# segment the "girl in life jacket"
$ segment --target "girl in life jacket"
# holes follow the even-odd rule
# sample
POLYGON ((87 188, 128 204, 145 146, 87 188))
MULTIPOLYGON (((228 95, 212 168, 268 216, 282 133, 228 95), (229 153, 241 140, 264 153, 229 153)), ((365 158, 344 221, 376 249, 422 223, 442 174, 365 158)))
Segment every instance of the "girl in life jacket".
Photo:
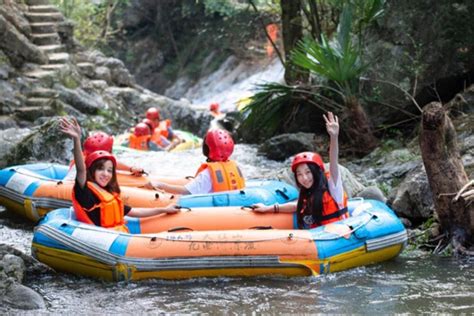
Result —
POLYGON ((298 201, 280 205, 276 204, 270 206, 266 206, 260 203, 253 206, 253 211, 261 213, 264 212, 284 212, 288 213, 297 212, 298 228, 312 228, 341 220, 348 217, 347 206, 347 197, 343 189, 341 177, 338 166, 338 140, 339 128, 338 117, 329 112, 323 116, 326 123, 326 128, 330 138, 330 149, 329 153, 330 163, 329 172, 326 172, 321 156, 316 153, 308 152, 303 152, 296 155, 293 160, 291 167, 295 177, 296 182, 300 190, 298 201))
POLYGON ((207 133, 204 139, 202 148, 204 156, 207 156, 207 161, 201 165, 197 171, 194 179, 185 185, 172 185, 159 182, 155 182, 148 184, 148 188, 160 189, 175 194, 204 194, 213 192, 217 192, 233 190, 239 190, 245 187, 245 181, 240 170, 235 161, 229 160, 234 148, 234 143, 232 138, 227 131, 220 129, 210 129, 207 133))
MULTIPOLYGON (((99 131, 94 133, 87 137, 83 144, 83 154, 86 159, 87 155, 95 151, 102 150, 107 152, 112 153, 113 145, 114 140, 113 137, 104 132, 99 131)), ((143 168, 131 167, 117 160, 117 170, 128 171, 131 175, 139 177, 143 175, 145 172, 143 168)), ((76 169, 74 160, 72 160, 70 164, 69 169, 67 174, 63 180, 66 181, 74 181, 76 177, 76 169)))
POLYGON ((116 169, 117 165, 115 157, 110 153, 106 151, 96 151, 87 155, 85 159, 82 152, 80 140, 81 134, 81 128, 76 119, 69 120, 66 118, 60 118, 60 130, 72 138, 74 146, 74 156, 77 172, 72 195, 73 206, 77 220, 90 224, 127 232, 124 219, 125 215, 136 217, 146 217, 166 213, 177 213, 179 210, 173 207, 167 208, 134 208, 124 205, 120 197, 120 188, 117 182, 116 169))

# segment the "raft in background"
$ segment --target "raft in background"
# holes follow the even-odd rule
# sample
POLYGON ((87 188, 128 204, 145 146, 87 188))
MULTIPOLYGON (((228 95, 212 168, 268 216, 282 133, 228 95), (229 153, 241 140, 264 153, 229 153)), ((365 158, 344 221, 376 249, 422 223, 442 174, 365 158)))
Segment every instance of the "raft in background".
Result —
MULTIPOLYGON (((371 200, 351 200, 349 204, 350 217, 342 221, 309 230, 279 229, 249 229, 248 224, 228 218, 223 210, 216 211, 213 216, 216 230, 208 231, 164 232, 152 234, 127 234, 77 222, 73 218, 73 213, 66 209, 57 210, 48 214, 35 229, 31 252, 40 261, 57 270, 111 281, 138 280, 154 278, 177 279, 200 277, 281 275, 286 276, 306 276, 330 273, 388 260, 398 255, 408 240, 406 230, 394 213, 382 202, 371 200), (223 222, 232 223, 233 230, 218 230, 223 222)), ((264 226, 276 214, 247 214, 254 217, 253 226, 264 226)), ((277 214, 288 227, 294 227, 293 214, 277 214)), ((175 227, 184 224, 176 216, 175 227)), ((129 230, 135 230, 133 223, 129 230)))
MULTIPOLYGON (((169 152, 179 152, 193 149, 202 147, 202 138, 199 137, 189 132, 184 131, 180 130, 172 130, 180 139, 184 141, 171 150, 169 152)), ((125 142, 129 137, 130 133, 124 133, 113 137, 114 141, 117 145, 113 145, 113 153, 118 154, 116 153, 127 152, 142 153, 143 151, 141 150, 130 148, 126 146, 118 145, 125 142)))
MULTIPOLYGON (((74 181, 62 181, 67 172, 68 167, 62 165, 45 163, 37 163, 10 167, 0 170, 0 204, 30 220, 36 221, 50 211, 54 209, 72 206, 71 199, 74 181)), ((148 190, 143 188, 124 186, 121 180, 121 196, 125 204, 134 207, 162 207, 172 205, 177 205, 185 207, 230 206, 236 206, 251 205, 257 203, 262 203, 269 205, 276 203, 284 203, 296 199, 298 195, 297 189, 283 181, 269 180, 262 181, 254 180, 247 181, 246 189, 239 190, 197 195, 178 196, 161 191, 148 190)))

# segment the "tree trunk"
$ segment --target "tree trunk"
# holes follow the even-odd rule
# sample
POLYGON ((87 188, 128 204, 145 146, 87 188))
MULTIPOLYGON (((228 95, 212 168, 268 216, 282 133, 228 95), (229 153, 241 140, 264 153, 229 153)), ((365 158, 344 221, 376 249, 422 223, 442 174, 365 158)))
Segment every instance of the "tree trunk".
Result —
POLYGON ((282 34, 285 56, 285 72, 284 76, 285 80, 288 85, 293 85, 307 82, 309 77, 307 72, 289 62, 290 61, 291 51, 295 48, 298 41, 302 39, 303 30, 301 12, 301 4, 300 0, 281 0, 282 18, 282 34))
POLYGON ((369 153, 376 147, 378 143, 377 139, 374 135, 368 118, 358 99, 353 96, 346 99, 346 111, 344 117, 348 123, 344 129, 347 136, 351 141, 351 148, 354 153, 360 155, 364 155, 369 153))
POLYGON ((464 169, 460 155, 456 139, 456 133, 452 123, 441 104, 437 102, 432 102, 424 107, 422 117, 422 123, 419 142, 424 165, 426 170, 431 190, 433 194, 436 212, 443 230, 452 239, 456 252, 464 252, 466 247, 471 243, 474 235, 474 204, 467 201, 461 198, 455 201, 453 198, 460 189, 468 182, 468 178, 464 169))

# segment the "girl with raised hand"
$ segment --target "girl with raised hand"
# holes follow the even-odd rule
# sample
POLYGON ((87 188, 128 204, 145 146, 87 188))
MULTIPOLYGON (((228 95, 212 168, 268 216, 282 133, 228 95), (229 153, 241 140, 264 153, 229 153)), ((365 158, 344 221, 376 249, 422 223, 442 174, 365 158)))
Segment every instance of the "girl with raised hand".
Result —
POLYGON ((120 197, 120 188, 117 182, 116 171, 117 163, 115 158, 110 152, 99 150, 91 153, 84 159, 81 147, 81 128, 76 119, 70 120, 64 117, 60 119, 60 130, 72 138, 74 146, 74 156, 77 172, 72 195, 72 200, 75 213, 78 220, 90 224, 112 229, 128 232, 124 219, 125 215, 136 217, 146 217, 166 213, 175 213, 180 210, 173 208, 134 208, 124 205, 120 197))
POLYGON ((347 197, 343 189, 341 177, 338 165, 339 144, 338 146, 339 125, 338 118, 332 112, 328 112, 327 115, 323 115, 326 125, 326 129, 330 137, 329 164, 330 162, 329 172, 326 172, 321 156, 319 154, 311 152, 303 152, 296 155, 292 162, 291 168, 294 174, 297 185, 301 191, 297 202, 292 202, 281 205, 276 204, 269 206, 258 204, 254 205, 253 211, 261 213, 268 212, 286 212, 288 213, 297 212, 298 228, 312 228, 341 220, 348 217, 347 206, 347 197))

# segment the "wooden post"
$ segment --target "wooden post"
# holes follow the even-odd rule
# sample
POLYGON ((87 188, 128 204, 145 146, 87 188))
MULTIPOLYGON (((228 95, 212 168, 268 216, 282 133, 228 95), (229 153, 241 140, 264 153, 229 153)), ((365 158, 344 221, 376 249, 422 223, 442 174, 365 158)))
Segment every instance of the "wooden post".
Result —
POLYGON ((456 133, 454 127, 445 110, 439 102, 432 102, 423 108, 421 129, 419 138, 422 157, 428 178, 431 190, 433 194, 436 212, 443 230, 448 233, 457 252, 465 252, 465 247, 472 243, 472 238, 474 235, 474 204, 462 199, 454 199, 458 191, 462 189, 468 182, 468 178, 463 166, 456 138, 456 133))

